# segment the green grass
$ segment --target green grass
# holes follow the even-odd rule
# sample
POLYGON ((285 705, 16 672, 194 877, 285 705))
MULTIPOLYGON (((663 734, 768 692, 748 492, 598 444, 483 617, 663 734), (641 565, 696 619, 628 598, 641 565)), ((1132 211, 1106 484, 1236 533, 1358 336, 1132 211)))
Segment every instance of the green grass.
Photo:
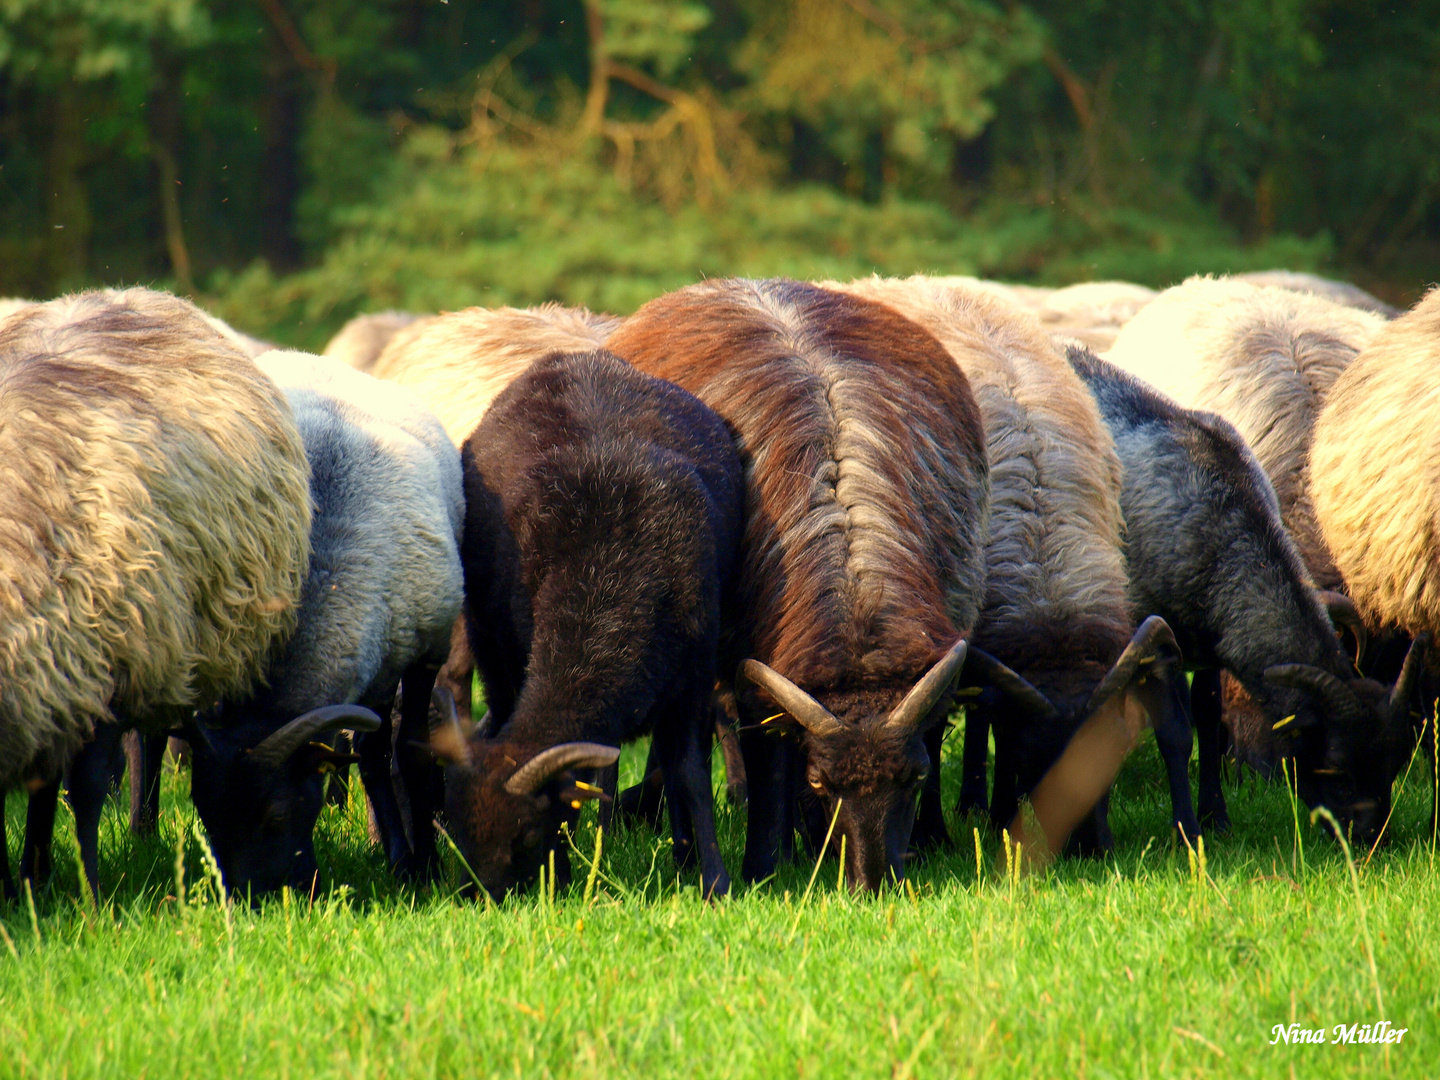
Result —
MULTIPOLYGON (((360 806, 327 809, 317 832, 318 856, 331 883, 318 897, 275 900, 258 911, 220 905, 206 880, 183 775, 167 774, 160 836, 137 841, 114 806, 102 826, 102 899, 95 910, 78 897, 68 821, 56 843, 57 881, 34 900, 0 908, 0 1076, 669 1076, 1303 1077, 1434 1076, 1440 1024, 1440 881, 1429 836, 1423 757, 1397 801, 1393 843, 1359 865, 1359 906, 1343 853, 1301 817, 1302 863, 1285 788, 1252 779, 1228 788, 1236 834, 1206 845, 1205 875, 1168 833, 1162 769, 1150 743, 1136 753, 1111 801, 1118 855, 1108 861, 1064 861, 1043 877, 1013 882, 995 870, 995 844, 986 839, 979 877, 968 821, 957 853, 915 867, 904 889, 856 900, 837 887, 838 864, 825 860, 807 896, 813 862, 789 867, 771 883, 711 906, 699 900, 693 879, 677 882, 666 842, 637 827, 607 836, 593 893, 584 891, 596 831, 588 816, 576 840, 577 887, 554 900, 536 891, 500 907, 455 898, 461 870, 450 864, 448 885, 417 893, 394 885, 367 840, 360 806), (1386 1019, 1410 1031, 1399 1046, 1270 1045, 1272 1024, 1317 1027, 1376 1020, 1378 991, 1386 1019)), ((738 870, 744 814, 720 805, 721 838, 730 867, 738 870)), ((18 795, 7 806, 14 866, 25 807, 18 795)), ((622 760, 632 778, 643 755, 639 747, 622 760)))

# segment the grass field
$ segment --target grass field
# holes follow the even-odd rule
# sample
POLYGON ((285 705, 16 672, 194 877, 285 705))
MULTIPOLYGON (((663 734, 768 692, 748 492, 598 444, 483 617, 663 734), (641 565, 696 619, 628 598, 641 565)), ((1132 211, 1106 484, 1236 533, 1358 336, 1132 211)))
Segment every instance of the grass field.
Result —
MULTIPOLYGON (((1440 880, 1429 830, 1428 762, 1417 757, 1390 827, 1396 839, 1369 859, 1357 852, 1358 893, 1342 850, 1294 811, 1282 784, 1227 786, 1236 832, 1206 845, 1204 867, 1168 835, 1162 768, 1149 742, 1134 756, 1111 801, 1118 855, 1107 861, 1063 861, 1044 876, 1012 881, 996 866, 997 844, 985 838, 978 868, 971 822, 958 822, 959 852, 915 866, 903 890, 855 900, 838 887, 835 860, 792 866, 769 884, 708 906, 690 882, 677 883, 666 842, 637 827, 607 836, 594 878, 587 884, 597 836, 590 816, 576 838, 577 887, 556 898, 537 891, 500 907, 456 898, 461 869, 451 859, 449 885, 415 893, 395 886, 366 838, 362 805, 326 809, 316 836, 320 864, 331 883, 315 898, 284 897, 256 910, 218 903, 197 842, 186 777, 168 769, 161 834, 143 842, 130 836, 117 804, 102 824, 102 898, 93 908, 78 896, 69 827, 56 842, 57 880, 33 899, 0 908, 0 1077, 89 1077, 756 1076, 1211 1077, 1433 1077, 1440 1073, 1440 880), (1399 1045, 1333 1045, 1333 1026, 1386 1019, 1408 1031, 1399 1045), (1271 1045, 1273 1025, 1325 1028, 1327 1044, 1271 1045)), ((730 867, 738 870, 744 814, 721 805, 721 838, 730 867)), ((17 863, 25 800, 13 795, 7 806, 12 866, 17 863)), ((644 755, 635 748, 621 762, 632 777, 644 755)))

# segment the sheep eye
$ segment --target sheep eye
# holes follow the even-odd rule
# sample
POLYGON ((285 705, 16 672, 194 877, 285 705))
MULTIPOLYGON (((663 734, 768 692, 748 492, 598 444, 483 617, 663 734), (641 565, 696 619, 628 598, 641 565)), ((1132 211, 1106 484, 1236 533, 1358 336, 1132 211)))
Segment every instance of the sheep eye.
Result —
POLYGON ((826 789, 823 783, 815 779, 810 779, 809 784, 813 790, 819 793, 824 793, 826 789))

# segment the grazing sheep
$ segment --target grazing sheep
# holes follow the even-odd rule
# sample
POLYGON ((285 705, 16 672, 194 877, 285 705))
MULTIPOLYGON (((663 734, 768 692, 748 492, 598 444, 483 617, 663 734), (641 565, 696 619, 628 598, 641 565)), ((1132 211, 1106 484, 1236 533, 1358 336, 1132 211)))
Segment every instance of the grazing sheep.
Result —
POLYGON ((684 386, 717 411, 735 434, 746 469, 747 508, 739 586, 739 617, 723 643, 721 677, 748 655, 736 678, 750 803, 744 875, 751 882, 766 877, 792 849, 799 775, 818 817, 834 821, 850 887, 872 889, 902 875, 918 791, 931 765, 922 738, 943 717, 982 595, 988 486, 979 417, 964 377, 930 335, 881 305, 791 280, 725 280, 691 286, 649 302, 612 334, 608 347, 643 370, 684 386), (774 728, 802 739, 805 771, 795 774, 787 741, 769 737, 774 728))
MULTIPOLYGON (((216 698, 246 694, 267 655, 294 630, 299 593, 309 555, 309 467, 290 409, 281 392, 189 303, 167 294, 135 289, 77 294, 30 307, 0 324, 0 753, 0 792, 30 780, 51 780, 113 712, 153 730, 216 698)), ((77 830, 89 881, 96 881, 99 806, 76 804, 77 830)))
MULTIPOLYGON (((1344 596, 1316 593, 1293 543, 1280 522, 1278 501, 1258 461, 1233 427, 1215 414, 1187 410, 1080 346, 1070 346, 1066 358, 1091 391, 1113 436, 1125 472, 1121 495, 1131 596, 1136 609, 1160 614, 1173 629, 1189 669, 1212 673, 1221 666, 1234 675, 1268 718, 1265 729, 1289 716, 1301 742, 1297 757, 1307 760, 1318 755, 1309 745, 1337 741, 1348 732, 1378 747, 1398 722, 1408 726, 1408 715, 1394 715, 1397 702, 1407 698, 1408 685, 1396 697, 1386 688, 1359 677, 1339 647, 1325 603, 1353 628, 1359 619, 1344 596), (1311 679, 1340 689, 1317 697, 1292 679, 1298 665, 1320 673, 1311 679)), ((1205 694, 1198 674, 1193 714, 1200 739, 1200 821, 1223 830, 1229 823, 1220 784, 1220 704, 1212 678, 1205 694)), ((1376 784, 1376 771, 1363 766, 1343 774, 1334 761, 1330 773, 1301 775, 1301 792, 1311 806, 1323 803, 1341 812, 1360 799, 1388 807, 1389 777, 1376 784), (1341 784, 1349 785, 1358 795, 1336 799, 1341 784)), ((1355 818, 1358 834, 1371 838, 1383 816, 1355 818)), ((1171 783, 1188 784, 1184 770, 1171 783)))
POLYGON ((1350 283, 1331 280, 1309 273, 1280 270, 1237 273, 1234 278, 1257 286, 1282 288, 1292 291, 1312 294, 1341 305, 1372 312, 1391 320, 1401 313, 1398 309, 1350 283))
POLYGON ((375 362, 372 375, 410 386, 435 412, 458 447, 471 433, 496 395, 537 358, 556 352, 587 351, 601 347, 617 321, 611 317, 552 303, 529 309, 500 308, 494 309, 472 308, 435 317, 396 334, 375 362))
POLYGON ((1315 522, 1306 473, 1313 426, 1332 383, 1385 323, 1382 316, 1333 303, 1317 296, 1230 279, 1195 277, 1162 293, 1126 324, 1106 358, 1188 407, 1216 412, 1230 422, 1249 443, 1274 486, 1284 523, 1319 588, 1338 591, 1344 586, 1315 522))
MULTIPOLYGON (((1169 670, 1169 661, 1152 662, 1157 650, 1173 649, 1173 641, 1153 624, 1134 635, 1121 542, 1121 466, 1111 437, 1089 393, 1035 320, 972 288, 930 278, 886 279, 875 277, 836 287, 889 305, 936 336, 972 386, 984 425, 991 486, 990 528, 983 548, 988 566, 985 599, 974 633, 967 682, 989 682, 994 690, 967 707, 966 786, 961 807, 984 806, 985 728, 993 728, 997 744, 992 819, 997 828, 1008 826, 1016 814, 1018 797, 1030 793, 1089 716, 1114 702, 1093 697, 1098 686, 1128 691, 1130 676, 1143 683, 1145 668, 1169 670)), ((1192 835, 1197 828, 1185 780, 1182 792, 1174 779, 1189 754, 1190 738, 1184 719, 1152 685, 1144 690, 1145 703, 1171 769, 1174 819, 1192 835)), ((1082 848, 1110 846, 1103 801, 1076 840, 1082 848)), ((925 810, 927 840, 945 836, 936 788, 925 810)))
POLYGON ((463 545, 469 638, 485 682, 492 732, 441 745, 450 764, 446 778, 447 816, 468 866, 496 899, 534 879, 548 853, 568 881, 561 825, 574 825, 587 788, 573 784, 569 769, 613 766, 620 745, 649 731, 663 776, 678 866, 700 863, 702 894, 724 894, 729 882, 715 836, 710 776, 711 700, 723 603, 727 608, 743 513, 744 475, 732 440, 720 418, 680 388, 639 372, 610 353, 595 351, 543 357, 501 392, 463 448, 467 513, 463 545))
POLYGON ((464 597, 458 549, 465 515, 459 456, 437 420, 414 394, 353 370, 338 360, 273 350, 257 362, 289 398, 312 470, 311 558, 300 599, 296 632, 266 668, 265 686, 247 699, 227 699, 219 731, 194 723, 186 728, 194 756, 192 794, 229 888, 258 895, 286 884, 309 889, 315 871, 312 832, 321 804, 323 771, 353 759, 315 742, 341 726, 368 732, 359 744, 359 763, 392 867, 405 876, 428 877, 437 867, 433 833, 432 762, 426 750, 430 696, 464 597), (402 699, 400 729, 392 734, 390 714, 398 685, 402 699))
POLYGON ((432 317, 397 311, 386 311, 378 313, 357 316, 348 321, 325 346, 323 355, 336 359, 362 372, 371 373, 381 353, 400 331, 428 322, 432 317))

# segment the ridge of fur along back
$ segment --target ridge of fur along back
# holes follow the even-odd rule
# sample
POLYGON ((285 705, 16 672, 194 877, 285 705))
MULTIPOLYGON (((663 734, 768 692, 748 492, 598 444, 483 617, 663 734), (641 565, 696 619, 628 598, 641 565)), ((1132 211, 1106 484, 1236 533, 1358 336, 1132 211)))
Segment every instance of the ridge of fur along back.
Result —
POLYGON ((298 596, 309 558, 309 467, 288 403, 274 385, 187 301, 142 289, 76 294, 25 309, 0 328, 0 619, 0 787, 58 770, 115 702, 137 719, 158 711, 183 709, 247 690, 269 652, 294 629, 298 596))
POLYGON ((556 352, 585 352, 599 348, 619 321, 612 317, 549 302, 534 308, 471 308, 421 320, 395 333, 373 364, 372 375, 412 387, 435 412, 458 447, 471 433, 497 394, 538 358, 556 352))
POLYGON ((1435 432, 1440 413, 1440 289, 1432 289, 1415 308, 1386 325, 1336 380, 1316 426, 1310 464, 1316 516, 1351 596, 1369 625, 1399 627, 1412 634, 1440 631, 1440 445, 1435 432))
POLYGON ((1124 326, 1106 358, 1188 407, 1216 412, 1232 423, 1253 449, 1275 488, 1285 523, 1319 588, 1336 589, 1342 582, 1315 524, 1306 469, 1315 421, 1336 378, 1385 324, 1383 316, 1332 302, 1320 296, 1226 278, 1195 277, 1160 294, 1124 326))
POLYGON ((741 595, 750 642, 746 651, 809 689, 884 682, 918 675, 976 621, 984 578, 982 547, 988 513, 988 492, 978 413, 968 388, 934 338, 884 307, 815 286, 782 280, 725 280, 695 285, 650 302, 613 334, 611 348, 641 368, 687 388, 718 411, 735 433, 749 477, 741 595))

